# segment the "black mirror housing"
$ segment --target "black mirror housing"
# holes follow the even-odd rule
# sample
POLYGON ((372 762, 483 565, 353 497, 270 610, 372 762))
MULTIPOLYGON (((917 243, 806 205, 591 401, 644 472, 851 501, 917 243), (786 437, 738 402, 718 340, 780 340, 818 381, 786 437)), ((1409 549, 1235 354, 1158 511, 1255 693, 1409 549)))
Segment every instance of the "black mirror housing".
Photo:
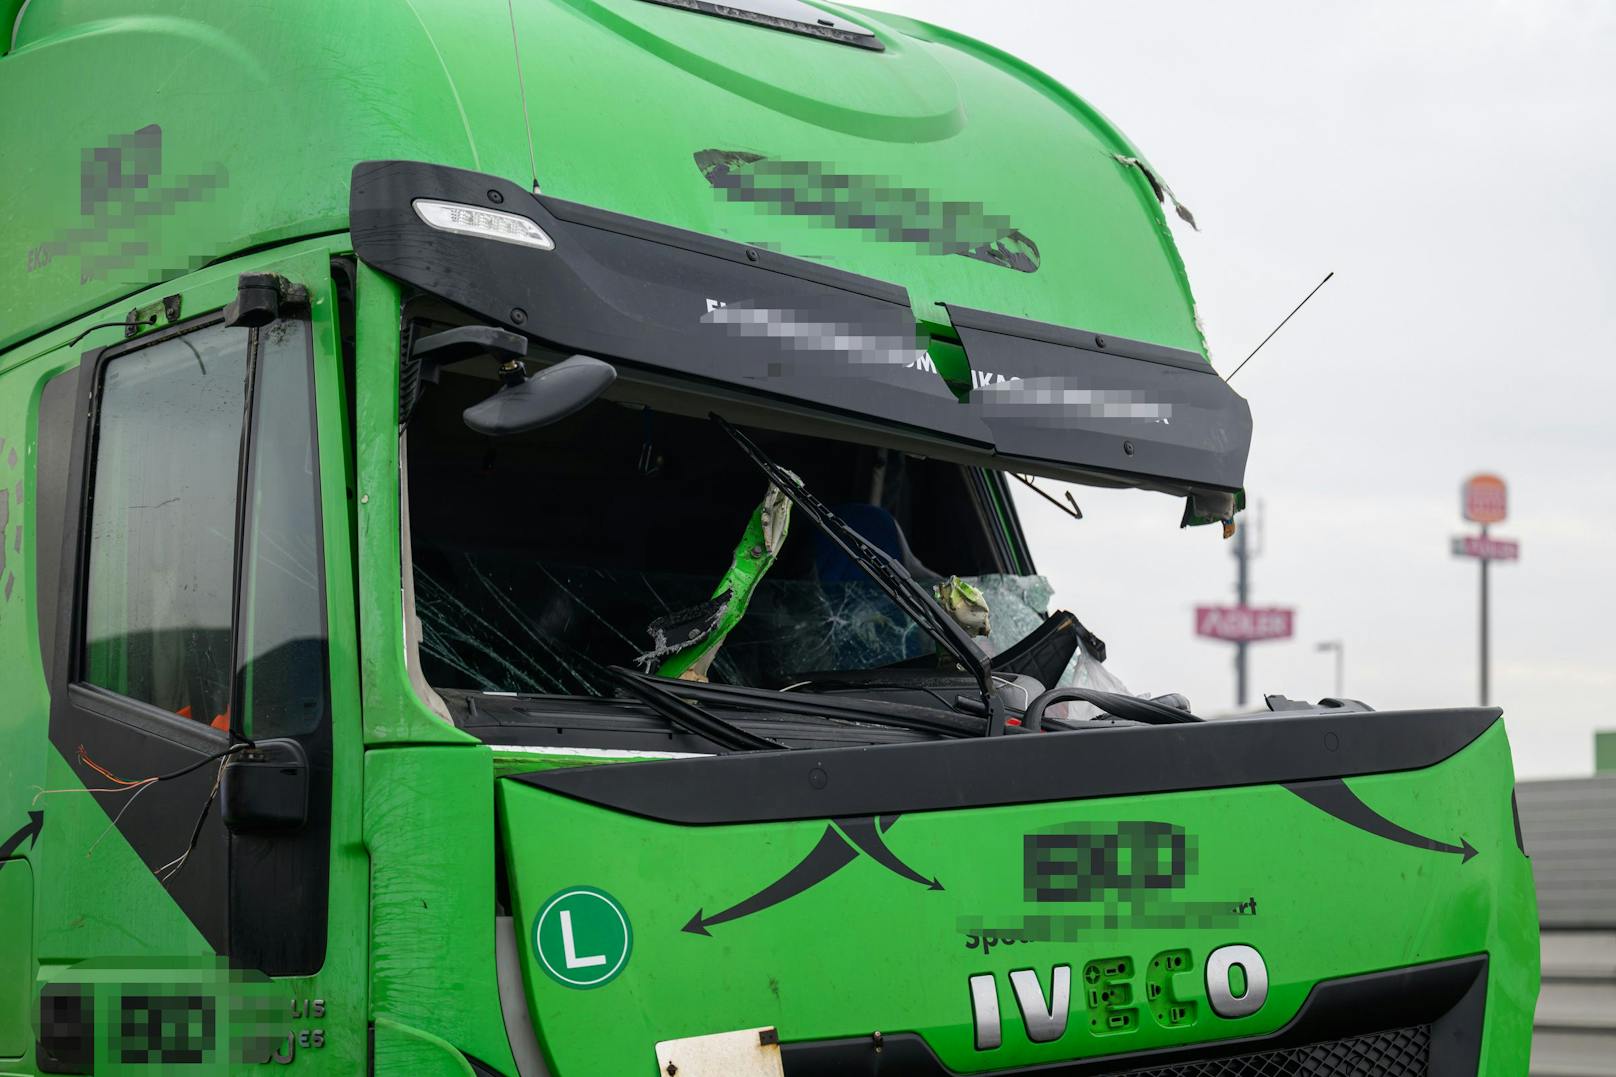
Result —
POLYGON ((609 363, 584 355, 573 356, 513 384, 508 384, 484 401, 464 410, 463 419, 473 431, 491 437, 507 437, 548 426, 578 412, 605 392, 616 379, 616 369, 609 363))
POLYGON ((222 819, 231 833, 285 832, 301 828, 308 819, 310 778, 307 756, 301 744, 288 738, 263 741, 229 756, 220 777, 219 798, 222 819))

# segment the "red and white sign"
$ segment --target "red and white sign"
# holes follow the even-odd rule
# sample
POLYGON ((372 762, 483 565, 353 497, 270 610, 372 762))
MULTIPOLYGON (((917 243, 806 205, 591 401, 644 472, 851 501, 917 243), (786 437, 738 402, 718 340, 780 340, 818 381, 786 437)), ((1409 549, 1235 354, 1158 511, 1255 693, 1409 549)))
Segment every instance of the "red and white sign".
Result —
POLYGON ((1483 474, 1471 477, 1462 487, 1463 518, 1468 521, 1481 524, 1493 524, 1503 522, 1507 517, 1507 486, 1502 479, 1494 475, 1483 474))
POLYGON ((1459 536, 1452 539, 1452 551, 1454 556, 1487 560, 1516 561, 1520 555, 1520 544, 1515 541, 1479 536, 1459 536))
POLYGON ((1250 642, 1292 638, 1294 626, 1294 610, 1284 608, 1214 607, 1198 607, 1196 613, 1196 635, 1203 637, 1233 642, 1250 642))

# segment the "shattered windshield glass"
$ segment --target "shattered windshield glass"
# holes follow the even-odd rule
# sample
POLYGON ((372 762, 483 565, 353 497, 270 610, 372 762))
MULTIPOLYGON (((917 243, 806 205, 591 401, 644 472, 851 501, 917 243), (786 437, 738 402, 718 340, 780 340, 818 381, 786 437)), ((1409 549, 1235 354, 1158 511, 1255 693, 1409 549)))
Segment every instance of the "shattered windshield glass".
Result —
MULTIPOLYGON (((669 614, 705 601, 713 587, 712 579, 667 574, 503 563, 463 556, 457 565, 416 566, 416 609, 422 625, 421 654, 428 681, 438 687, 543 694, 611 695, 613 682, 604 667, 627 664, 646 647, 646 610, 669 614), (541 607, 524 606, 515 596, 545 593, 541 607)), ((937 654, 936 644, 871 583, 850 581, 821 586, 813 581, 767 580, 756 590, 749 610, 717 652, 708 676, 721 683, 784 688, 805 673, 877 669, 937 654)), ((1044 622, 1051 588, 1043 577, 985 576, 966 579, 985 595, 992 614, 986 649, 995 652, 1013 645, 1044 622)))
MULTIPOLYGON (((895 668, 937 670, 942 663, 934 639, 884 595, 854 562, 805 518, 793 522, 750 462, 711 422, 603 400, 553 427, 494 442, 466 431, 458 411, 488 392, 483 380, 448 374, 422 401, 407 436, 413 582, 421 670, 433 688, 502 693, 613 696, 609 666, 630 666, 733 685, 780 689, 831 674, 895 668), (657 669, 671 631, 678 641, 712 632, 712 644, 695 668, 657 669)), ((1000 654, 1046 622, 1052 592, 1046 579, 1023 571, 1019 534, 1006 529, 1003 487, 966 467, 860 445, 760 430, 757 440, 863 536, 893 557, 928 588, 956 578, 979 590, 990 612, 983 649, 1000 654)), ((1080 651, 1063 679, 1086 683, 1080 651)))

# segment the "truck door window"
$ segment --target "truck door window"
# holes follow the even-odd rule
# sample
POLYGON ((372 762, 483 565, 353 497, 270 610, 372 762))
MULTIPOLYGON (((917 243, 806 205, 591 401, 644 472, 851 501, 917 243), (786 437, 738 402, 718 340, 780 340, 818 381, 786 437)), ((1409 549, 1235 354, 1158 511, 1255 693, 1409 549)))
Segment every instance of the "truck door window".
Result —
POLYGON ((326 712, 326 642, 314 421, 314 394, 307 322, 281 321, 258 331, 249 496, 244 524, 242 618, 242 732, 253 738, 300 736, 318 729, 326 712))
POLYGON ((85 616, 85 678, 92 684, 220 728, 227 727, 232 667, 231 628, 236 501, 248 355, 248 330, 213 325, 107 361, 100 390, 99 423, 94 453, 85 616))

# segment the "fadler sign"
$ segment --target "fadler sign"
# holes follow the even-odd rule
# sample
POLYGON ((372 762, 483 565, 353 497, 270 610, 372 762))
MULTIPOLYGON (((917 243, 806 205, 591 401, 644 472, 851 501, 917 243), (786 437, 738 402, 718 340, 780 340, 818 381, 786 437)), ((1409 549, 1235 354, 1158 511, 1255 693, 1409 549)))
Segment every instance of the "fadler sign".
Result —
POLYGON ((1277 607, 1257 608, 1241 606, 1203 606, 1196 609, 1196 634, 1201 637, 1231 642, 1244 643, 1292 638, 1294 634, 1294 609, 1277 607))

